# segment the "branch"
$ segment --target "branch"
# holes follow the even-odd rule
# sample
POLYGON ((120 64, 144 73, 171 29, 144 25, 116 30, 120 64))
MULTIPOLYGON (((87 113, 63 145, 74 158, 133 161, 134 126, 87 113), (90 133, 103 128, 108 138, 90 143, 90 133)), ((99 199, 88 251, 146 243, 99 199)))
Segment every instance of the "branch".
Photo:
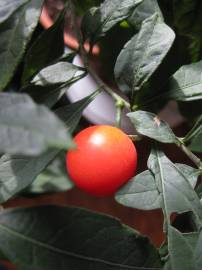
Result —
POLYGON ((122 102, 124 106, 130 110, 130 103, 128 102, 119 95, 113 91, 110 87, 103 82, 97 74, 91 67, 89 64, 88 60, 88 56, 83 46, 81 33, 79 28, 77 24, 75 12, 75 8, 74 4, 72 0, 69 0, 70 9, 71 9, 72 18, 72 22, 79 44, 79 52, 83 62, 86 69, 91 75, 94 79, 98 85, 98 87, 103 89, 106 92, 117 102, 122 102))
POLYGON ((176 145, 179 147, 180 147, 180 148, 193 162, 199 169, 202 169, 202 161, 194 154, 182 143, 176 145))

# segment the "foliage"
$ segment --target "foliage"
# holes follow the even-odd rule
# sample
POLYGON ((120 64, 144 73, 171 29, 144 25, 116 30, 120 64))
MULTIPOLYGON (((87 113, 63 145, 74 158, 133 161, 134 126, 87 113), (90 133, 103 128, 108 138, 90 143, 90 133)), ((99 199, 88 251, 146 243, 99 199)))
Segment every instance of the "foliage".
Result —
MULTIPOLYGON (((194 152, 202 153, 202 111, 201 107, 202 91, 202 46, 201 1, 136 0, 74 1, 64 1, 64 7, 52 26, 44 31, 38 26, 43 0, 1 0, 0 7, 0 172, 0 201, 2 205, 0 216, 0 253, 2 258, 9 260, 22 270, 83 269, 121 270, 126 269, 198 270, 202 268, 202 198, 202 185, 199 177, 202 173, 202 162, 194 152), (3 209, 5 202, 14 197, 23 196, 34 196, 70 190, 73 186, 65 167, 65 151, 75 147, 72 136, 79 126, 83 111, 102 91, 106 91, 114 100, 117 109, 116 124, 120 125, 120 114, 126 112, 123 108, 127 108, 127 115, 144 144, 145 137, 149 138, 151 149, 147 164, 147 169, 130 179, 115 195, 116 202, 125 206, 144 210, 161 209, 164 217, 164 226, 165 240, 159 250, 146 237, 114 218, 83 209, 57 206, 45 206, 3 209), (115 33, 124 33, 125 45, 119 50, 111 46, 106 50, 118 52, 114 66, 113 85, 117 85, 120 94, 116 93, 98 77, 90 62, 93 45, 101 43, 115 33), (170 100, 176 102, 189 123, 190 129, 183 137, 177 136, 170 126, 158 116, 159 108, 163 108, 170 100), (74 103, 69 103, 66 94, 68 87, 88 74, 92 75, 99 86, 92 94, 74 103), (84 68, 73 64, 72 60, 78 51, 65 51, 63 37, 66 13, 71 13, 73 29, 80 43, 79 52, 83 58, 84 68), (192 162, 192 166, 173 162, 164 151, 164 144, 173 144, 187 155, 192 162), (186 216, 192 226, 185 232, 175 225, 176 219, 180 224, 182 214, 186 216), (76 23, 78 14, 82 14, 86 11, 79 27, 76 23), (90 51, 86 52, 83 45, 86 41, 90 43, 90 51)), ((122 35, 115 34, 115 45, 122 35)), ((132 139, 137 136, 130 134, 132 139)))

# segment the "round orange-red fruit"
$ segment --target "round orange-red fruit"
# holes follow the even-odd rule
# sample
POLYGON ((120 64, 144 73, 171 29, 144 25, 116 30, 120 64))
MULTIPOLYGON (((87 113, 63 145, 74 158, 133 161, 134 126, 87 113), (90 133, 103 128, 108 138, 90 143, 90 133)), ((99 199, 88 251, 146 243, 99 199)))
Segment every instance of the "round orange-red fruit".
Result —
POLYGON ((129 137, 122 131, 116 127, 105 125, 96 125, 85 129, 78 133, 74 138, 77 148, 67 152, 66 161, 67 169, 70 177, 76 185, 79 188, 95 196, 104 196, 113 194, 125 183, 135 175, 137 166, 137 154, 135 146, 129 137))

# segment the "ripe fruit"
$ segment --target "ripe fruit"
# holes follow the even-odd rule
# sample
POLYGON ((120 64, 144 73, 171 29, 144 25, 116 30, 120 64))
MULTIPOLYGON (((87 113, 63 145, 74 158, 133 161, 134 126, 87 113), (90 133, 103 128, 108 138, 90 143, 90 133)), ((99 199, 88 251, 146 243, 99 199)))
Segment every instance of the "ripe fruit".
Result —
POLYGON ((71 178, 79 188, 93 195, 99 196, 110 195, 114 193, 135 174, 137 165, 137 155, 135 147, 133 143, 126 134, 119 129, 115 127, 104 125, 98 125, 87 128, 83 130, 75 136, 74 140, 77 146, 77 150, 70 150, 67 154, 66 160, 67 164, 67 169, 71 178))

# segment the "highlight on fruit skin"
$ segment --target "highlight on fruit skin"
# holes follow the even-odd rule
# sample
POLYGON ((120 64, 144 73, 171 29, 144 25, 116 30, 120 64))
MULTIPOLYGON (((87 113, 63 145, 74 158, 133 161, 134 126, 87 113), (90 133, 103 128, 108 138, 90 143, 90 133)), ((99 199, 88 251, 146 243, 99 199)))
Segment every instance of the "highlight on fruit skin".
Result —
POLYGON ((115 127, 107 125, 96 125, 87 128, 78 133, 73 139, 77 146, 77 149, 68 151, 66 157, 66 165, 70 177, 77 187, 94 196, 105 196, 114 194, 119 188, 127 182, 135 175, 137 167, 137 152, 135 146, 129 137, 121 130, 115 127))

